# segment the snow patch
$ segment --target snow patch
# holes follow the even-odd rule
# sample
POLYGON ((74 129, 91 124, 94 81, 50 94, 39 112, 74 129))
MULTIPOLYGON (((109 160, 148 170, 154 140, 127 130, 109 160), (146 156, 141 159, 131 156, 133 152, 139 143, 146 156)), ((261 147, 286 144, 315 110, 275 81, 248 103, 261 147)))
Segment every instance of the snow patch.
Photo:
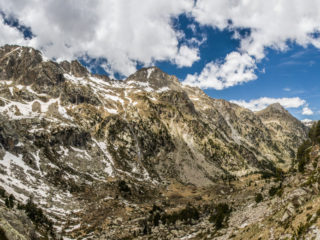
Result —
POLYGON ((118 114, 118 110, 114 109, 112 109, 104 107, 104 110, 112 114, 118 114))
POLYGON ((123 99, 120 98, 120 97, 108 94, 106 94, 103 96, 107 99, 109 99, 116 102, 120 102, 122 105, 124 103, 123 99))
POLYGON ((93 140, 101 150, 107 158, 110 161, 104 160, 105 166, 106 164, 105 171, 109 176, 114 176, 114 173, 112 165, 113 165, 113 162, 111 154, 108 152, 106 144, 103 142, 98 142, 97 140, 93 139, 93 140))
POLYGON ((26 102, 22 103, 21 102, 13 101, 3 98, 0 97, 0 99, 4 101, 5 105, 0 107, 0 112, 7 115, 8 117, 12 119, 16 119, 33 118, 48 112, 50 105, 53 104, 57 103, 58 105, 58 113, 64 118, 69 119, 67 120, 72 120, 72 119, 67 113, 65 109, 61 106, 59 98, 53 99, 51 99, 46 102, 44 102, 40 100, 34 100, 30 102, 26 102), (32 111, 32 107, 35 102, 38 102, 40 105, 40 109, 41 113, 35 112, 32 111))
POLYGON ((14 82, 13 81, 9 81, 1 80, 0 83, 2 85, 10 85, 14 82))
POLYGON ((81 224, 80 222, 79 224, 77 224, 65 230, 65 232, 71 232, 75 230, 80 228, 81 224))
POLYGON ((131 80, 126 83, 129 85, 134 85, 138 87, 142 88, 146 91, 149 92, 154 91, 154 89, 150 87, 149 82, 143 82, 131 80))
POLYGON ((13 162, 16 166, 17 165, 23 169, 25 173, 28 170, 34 170, 30 168, 30 167, 26 165, 24 161, 22 159, 23 154, 20 154, 17 156, 14 155, 7 151, 6 152, 2 160, 4 161, 0 163, 3 163, 9 170, 13 162))
POLYGON ((13 87, 9 87, 10 94, 13 96, 13 87))
POLYGON ((151 68, 147 69, 147 77, 149 80, 149 78, 154 70, 156 70, 154 68, 151 68))
POLYGON ((167 87, 163 87, 159 89, 155 92, 159 93, 163 92, 168 91, 171 89, 167 87))

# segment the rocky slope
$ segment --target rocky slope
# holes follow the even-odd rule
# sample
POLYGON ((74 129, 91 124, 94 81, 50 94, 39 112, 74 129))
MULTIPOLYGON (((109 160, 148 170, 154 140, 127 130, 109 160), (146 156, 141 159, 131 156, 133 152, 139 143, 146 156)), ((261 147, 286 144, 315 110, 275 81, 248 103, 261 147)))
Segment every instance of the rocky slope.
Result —
MULTIPOLYGON (((225 182, 254 173, 275 174, 279 167, 285 170, 289 168, 297 148, 307 136, 307 128, 279 105, 273 105, 258 113, 254 113, 249 110, 223 100, 210 98, 200 89, 181 85, 176 77, 168 75, 156 67, 144 68, 122 81, 112 80, 105 76, 91 74, 78 61, 58 63, 44 59, 39 51, 30 48, 6 45, 0 49, 0 185, 5 191, 5 195, 13 194, 17 202, 25 204, 30 197, 53 224, 56 236, 84 238, 101 234, 108 228, 106 239, 117 239, 120 233, 125 234, 124 228, 117 228, 122 221, 128 224, 128 235, 133 236, 132 231, 140 234, 141 223, 138 219, 155 203, 155 197, 161 200, 171 199, 176 192, 169 190, 181 184, 195 187, 200 189, 211 188, 220 182, 222 187, 225 182), (112 231, 107 226, 115 226, 112 231)), ((37 230, 39 236, 50 235, 48 228, 44 227, 37 230)), ((173 206, 180 201, 173 200, 173 206)))
POLYGON ((304 159, 297 158, 289 173, 266 179, 259 176, 252 175, 245 179, 242 179, 242 184, 237 183, 246 194, 247 198, 241 207, 236 209, 231 215, 229 219, 229 225, 218 233, 215 238, 218 239, 312 239, 318 239, 320 235, 320 204, 319 189, 320 177, 319 173, 320 159, 320 151, 319 143, 311 143, 303 150, 308 159, 302 171, 298 163, 304 159), (258 193, 262 198, 257 198, 258 193))
POLYGON ((290 167, 290 163, 284 159, 295 159, 295 153, 297 149, 301 143, 301 139, 305 139, 306 135, 306 129, 302 125, 300 121, 295 118, 286 110, 278 103, 268 106, 267 108, 256 113, 257 116, 259 116, 263 123, 270 131, 277 150, 278 150, 276 154, 279 161, 281 168, 286 170, 290 167), (296 132, 291 130, 296 129, 296 132))

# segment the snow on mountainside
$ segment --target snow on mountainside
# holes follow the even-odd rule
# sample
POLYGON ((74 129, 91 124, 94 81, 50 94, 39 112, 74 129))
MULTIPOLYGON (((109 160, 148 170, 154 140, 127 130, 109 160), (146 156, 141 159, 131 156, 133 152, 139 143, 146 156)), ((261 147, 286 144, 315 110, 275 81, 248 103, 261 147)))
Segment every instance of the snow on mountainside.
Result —
POLYGON ((304 125, 308 127, 312 127, 312 126, 316 121, 309 119, 304 119, 300 121, 304 124, 304 125))

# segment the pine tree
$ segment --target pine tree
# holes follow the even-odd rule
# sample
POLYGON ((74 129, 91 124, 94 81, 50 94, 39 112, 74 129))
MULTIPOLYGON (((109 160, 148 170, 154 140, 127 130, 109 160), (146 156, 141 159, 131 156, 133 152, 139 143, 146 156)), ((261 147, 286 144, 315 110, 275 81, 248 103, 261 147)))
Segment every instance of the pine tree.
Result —
POLYGON ((316 143, 320 143, 319 139, 320 141, 320 121, 318 121, 315 128, 315 141, 316 143))
POLYGON ((10 205, 8 197, 7 199, 6 197, 5 202, 6 207, 10 208, 10 205))
POLYGON ((11 194, 10 193, 9 200, 10 208, 13 208, 14 207, 14 203, 15 197, 11 194))
POLYGON ((316 123, 314 123, 310 129, 308 135, 312 142, 314 142, 316 137, 316 130, 315 132, 316 128, 316 123))
POLYGON ((297 153, 298 169, 301 172, 305 171, 304 170, 305 165, 309 162, 310 158, 309 154, 311 149, 309 148, 313 145, 312 144, 310 140, 307 140, 303 142, 303 143, 298 149, 297 153))
POLYGON ((14 201, 15 199, 13 195, 11 194, 10 196, 5 199, 5 205, 9 208, 13 208, 14 206, 14 201))
POLYGON ((315 123, 314 123, 309 131, 309 135, 308 133, 310 140, 311 138, 312 143, 315 144, 320 143, 320 121, 319 121, 315 123))

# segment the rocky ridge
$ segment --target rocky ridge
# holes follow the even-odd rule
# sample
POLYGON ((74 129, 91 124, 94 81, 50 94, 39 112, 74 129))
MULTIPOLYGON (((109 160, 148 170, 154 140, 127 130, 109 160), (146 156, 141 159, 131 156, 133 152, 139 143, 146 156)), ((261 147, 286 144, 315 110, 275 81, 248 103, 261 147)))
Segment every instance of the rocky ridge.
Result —
MULTIPOLYGON (((279 105, 273 105, 262 111, 254 113, 249 110, 223 100, 210 98, 201 89, 181 85, 176 77, 168 75, 156 67, 144 68, 122 81, 112 80, 105 76, 91 74, 77 61, 58 63, 44 59, 40 52, 31 48, 7 45, 0 48, 0 185, 7 194, 13 194, 17 202, 26 203, 30 197, 53 223, 55 234, 67 237, 86 238, 104 233, 104 226, 110 224, 115 229, 108 232, 107 240, 126 232, 116 227, 121 222, 130 222, 129 217, 139 219, 153 202, 156 195, 161 200, 171 199, 169 188, 182 184, 199 188, 215 186, 218 182, 231 181, 254 173, 275 174, 278 168, 289 169, 297 148, 307 136, 307 128, 279 105), (124 208, 133 215, 122 212, 124 208), (114 216, 108 218, 107 212, 114 216)), ((128 235, 141 226, 141 222, 133 220, 128 235)), ((44 236, 48 233, 43 229, 36 234, 44 236)), ((225 191, 232 191, 228 187, 225 191)))

